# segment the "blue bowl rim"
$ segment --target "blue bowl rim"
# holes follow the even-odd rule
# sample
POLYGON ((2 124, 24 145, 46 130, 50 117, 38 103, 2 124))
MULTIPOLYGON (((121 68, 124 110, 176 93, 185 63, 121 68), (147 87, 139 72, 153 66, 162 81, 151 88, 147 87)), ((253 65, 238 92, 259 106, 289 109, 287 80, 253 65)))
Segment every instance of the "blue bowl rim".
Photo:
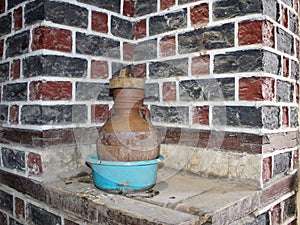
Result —
POLYGON ((159 155, 159 157, 155 159, 150 160, 138 161, 131 161, 127 162, 117 161, 113 161, 99 160, 96 153, 89 155, 85 158, 88 163, 100 165, 117 166, 139 166, 143 165, 156 164, 164 160, 164 157, 161 155, 159 155))

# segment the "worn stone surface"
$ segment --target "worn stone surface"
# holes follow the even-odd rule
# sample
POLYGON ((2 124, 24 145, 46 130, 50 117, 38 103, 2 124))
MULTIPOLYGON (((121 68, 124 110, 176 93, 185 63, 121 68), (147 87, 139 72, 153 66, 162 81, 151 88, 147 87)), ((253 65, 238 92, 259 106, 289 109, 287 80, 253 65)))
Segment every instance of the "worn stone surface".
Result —
POLYGON ((277 82, 276 87, 277 85, 276 100, 279 102, 293 102, 294 100, 294 85, 292 83, 286 82, 279 80, 277 80, 277 82))
POLYGON ((81 123, 86 122, 87 118, 87 105, 56 105, 52 106, 42 105, 24 105, 21 110, 21 122, 24 124, 38 125, 55 124, 81 123))
POLYGON ((12 8, 25 1, 26 0, 13 0, 9 1, 7 7, 8 5, 8 9, 12 8))
POLYGON ((262 118, 263 127, 267 129, 278 129, 280 126, 280 108, 275 106, 264 106, 266 107, 262 107, 262 114, 261 118, 262 118))
POLYGON ((7 123, 8 117, 8 106, 6 105, 0 105, 0 121, 5 123, 6 121, 7 123))
POLYGON ((114 36, 121 37, 127 39, 133 39, 133 25, 131 21, 123 19, 120 18, 115 16, 111 16, 111 32, 114 36))
POLYGON ((265 134, 263 140, 263 152, 271 152, 277 150, 281 150, 285 149, 292 148, 296 145, 298 137, 298 136, 297 132, 282 132, 278 133, 275 133, 265 134))
POLYGON ((30 203, 29 202, 26 209, 28 212, 27 222, 29 223, 38 224, 53 224, 60 225, 62 224, 61 217, 60 217, 49 212, 41 208, 30 203))
POLYGON ((3 101, 26 101, 28 93, 27 92, 27 83, 11 83, 13 84, 8 84, 3 86, 3 95, 2 97, 3 101))
POLYGON ((293 13, 290 11, 289 15, 289 19, 290 25, 289 23, 289 28, 294 34, 298 34, 299 33, 298 31, 299 23, 299 19, 297 14, 293 13))
POLYGON ((157 83, 147 83, 145 87, 145 101, 159 101, 159 84, 157 83))
POLYGON ((154 78, 164 78, 171 77, 184 76, 188 76, 188 59, 186 58, 181 58, 183 59, 165 60, 167 61, 155 62, 151 62, 149 65, 149 77, 154 78))
POLYGON ((26 78, 39 76, 52 77, 87 77, 87 61, 83 59, 79 58, 72 58, 63 56, 49 55, 38 55, 29 57, 23 59, 23 74, 26 78))
POLYGON ((187 25, 187 13, 185 9, 181 9, 181 10, 170 13, 160 16, 156 16, 150 17, 149 24, 149 33, 150 35, 154 35, 182 28, 185 28, 187 25))
POLYGON ((233 18, 238 16, 242 16, 247 14, 256 13, 262 13, 262 1, 258 0, 254 0, 250 2, 246 0, 227 0, 223 1, 215 1, 213 5, 213 16, 215 20, 219 20, 229 18, 233 18))
POLYGON ((140 42, 135 45, 134 46, 134 61, 148 60, 155 59, 157 56, 157 39, 153 39, 149 40, 140 42))
POLYGON ((96 100, 112 100, 112 96, 110 95, 109 84, 107 83, 100 83, 82 82, 77 82, 76 85, 76 100, 80 100, 78 101, 85 100, 91 101, 96 100))
POLYGON ((1 209, 11 213, 13 212, 13 196, 10 194, 0 190, 0 207, 1 209))
POLYGON ((271 73, 277 75, 279 75, 281 70, 281 57, 278 55, 274 53, 268 51, 264 51, 263 60, 262 58, 263 71, 267 73, 271 73))
POLYGON ((297 127, 299 124, 298 119, 299 117, 298 112, 299 108, 297 107, 290 107, 290 126, 293 127, 297 127))
POLYGON ((277 28, 277 48, 278 50, 288 54, 291 55, 294 53, 293 36, 288 33, 282 29, 281 28, 277 28))
POLYGON ((116 58, 120 58, 120 44, 119 42, 112 39, 107 38, 94 35, 90 35, 82 33, 77 32, 76 37, 76 52, 82 54, 98 56, 102 56, 116 58))
POLYGON ((12 57, 26 53, 29 51, 29 31, 23 31, 23 32, 7 38, 6 44, 7 44, 6 52, 6 56, 8 57, 12 57))
POLYGON ((299 63, 297 61, 291 60, 291 70, 290 68, 291 72, 291 78, 294 79, 298 80, 299 78, 299 63))
POLYGON ((277 1, 275 0, 264 0, 263 3, 263 12, 264 14, 270 16, 273 20, 277 21, 276 20, 278 17, 279 10, 278 9, 279 5, 277 1))
POLYGON ((215 55, 214 60, 214 73, 224 73, 245 72, 251 72, 260 71, 264 68, 262 68, 262 64, 263 52, 259 50, 248 50, 244 51, 238 51, 230 53, 218 55, 215 55))
POLYGON ((157 10, 157 0, 136 0, 135 7, 135 16, 141 16, 156 12, 157 10))
POLYGON ((280 154, 274 156, 274 163, 273 172, 274 176, 279 175, 277 174, 283 173, 289 170, 291 165, 290 166, 291 158, 291 154, 292 153, 289 152, 280 154))
POLYGON ((177 107, 171 106, 172 107, 164 106, 152 105, 151 108, 152 117, 152 121, 156 122, 160 122, 178 124, 188 124, 189 120, 189 113, 188 107, 181 106, 177 107))
POLYGON ((214 106, 213 109, 213 124, 216 125, 230 126, 239 127, 244 127, 261 128, 263 124, 262 119, 262 109, 260 108, 245 106, 214 106))
POLYGON ((179 90, 180 100, 185 101, 215 101, 234 100, 235 86, 235 82, 233 78, 224 78, 222 79, 220 78, 215 80, 211 79, 203 79, 195 80, 180 81, 179 86, 179 90))
POLYGON ((12 27, 11 20, 12 22, 12 17, 11 13, 6 14, 8 15, 2 16, 0 18, 0 25, 1 23, 0 30, 0 34, 1 36, 7 34, 9 34, 11 31, 12 27))

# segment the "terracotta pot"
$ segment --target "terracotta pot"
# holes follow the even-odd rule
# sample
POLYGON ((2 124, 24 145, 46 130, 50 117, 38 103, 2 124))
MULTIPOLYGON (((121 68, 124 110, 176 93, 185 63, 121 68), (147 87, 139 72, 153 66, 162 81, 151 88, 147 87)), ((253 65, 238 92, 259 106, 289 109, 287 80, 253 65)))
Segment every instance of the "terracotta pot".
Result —
POLYGON ((112 90, 114 98, 114 105, 110 112, 110 116, 108 120, 101 128, 99 132, 99 138, 97 142, 97 152, 99 160, 120 161, 139 161, 155 159, 159 156, 159 145, 157 139, 157 134, 150 120, 150 112, 147 107, 143 106, 144 94, 144 79, 138 78, 113 78, 110 83, 110 87, 112 90))

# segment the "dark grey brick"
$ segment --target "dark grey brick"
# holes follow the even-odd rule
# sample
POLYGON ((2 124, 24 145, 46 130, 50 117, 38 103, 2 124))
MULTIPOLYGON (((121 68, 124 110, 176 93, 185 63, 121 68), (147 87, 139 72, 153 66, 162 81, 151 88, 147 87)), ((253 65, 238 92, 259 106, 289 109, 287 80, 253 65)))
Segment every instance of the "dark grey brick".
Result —
POLYGON ((281 65, 281 56, 277 55, 274 53, 268 51, 264 51, 263 60, 263 71, 267 73, 271 73, 275 75, 280 75, 281 65))
POLYGON ((7 122, 8 118, 8 106, 6 105, 0 105, 0 121, 3 122, 7 122))
POLYGON ((263 213, 265 214, 262 214, 257 217, 251 222, 248 222, 244 224, 246 225, 265 225, 269 224, 269 218, 268 213, 263 213))
POLYGON ((100 8, 115 12, 120 13, 120 10, 121 0, 100 0, 102 1, 96 0, 77 0, 80 2, 87 4, 93 5, 100 8))
POLYGON ((292 217, 293 216, 295 216, 297 207, 297 199, 295 194, 294 196, 293 196, 289 198, 284 201, 284 208, 283 217, 284 217, 283 219, 284 221, 292 217))
POLYGON ((28 214, 27 223, 31 224, 40 225, 61 225, 62 223, 61 217, 60 217, 41 208, 30 203, 28 203, 27 206, 26 210, 28 214))
POLYGON ((112 76, 114 77, 118 77, 120 74, 120 70, 124 68, 134 69, 132 67, 127 64, 116 62, 112 62, 112 76))
POLYGON ((181 34, 179 34, 178 39, 178 45, 179 53, 181 54, 195 52, 202 50, 207 50, 223 48, 232 47, 234 46, 234 24, 230 23, 229 24, 225 24, 221 26, 218 26, 200 29, 181 34))
POLYGON ((3 86, 3 101, 26 101, 27 99, 27 83, 11 83, 13 84, 8 84, 3 86))
POLYGON ((8 80, 9 78, 9 63, 2 63, 4 64, 0 64, 0 81, 3 82, 8 80))
POLYGON ((0 208, 5 211, 11 213, 13 212, 13 196, 10 194, 6 192, 0 190, 0 208))
POLYGON ((136 0, 135 3, 135 16, 141 16, 153 13, 157 11, 157 0, 136 0))
POLYGON ((270 129, 278 129, 280 126, 280 111, 279 107, 273 106, 266 106, 262 107, 262 116, 263 128, 270 129))
POLYGON ((150 17, 149 24, 149 31, 150 35, 154 35, 163 33, 181 28, 185 28, 187 25, 187 11, 184 9, 181 10, 176 12, 170 13, 163 15, 150 17))
POLYGON ((145 87, 145 100, 148 101, 159 101, 159 87, 158 83, 147 83, 145 87))
POLYGON ((240 127, 246 127, 261 128, 262 126, 262 112, 261 108, 252 107, 248 106, 214 106, 213 109, 213 123, 214 125, 218 125, 240 127))
POLYGON ((7 148, 2 148, 2 159, 4 167, 11 169, 16 169, 20 171, 25 171, 25 152, 17 150, 15 150, 7 148))
POLYGON ((198 1, 196 0, 178 0, 178 4, 180 5, 189 3, 198 1))
POLYGON ((20 33, 8 38, 7 39, 6 44, 7 42, 6 57, 12 57, 26 53, 28 53, 29 49, 29 37, 30 33, 29 31, 25 31, 21 33, 20 33))
POLYGON ((19 222, 12 218, 9 218, 9 225, 24 225, 20 223, 19 222))
POLYGON ((277 90, 276 93, 276 100, 279 102, 293 102, 294 90, 294 86, 293 84, 289 82, 285 82, 280 80, 277 80, 276 85, 277 90))
POLYGON ((149 65, 149 76, 152 78, 162 78, 171 77, 184 76, 188 76, 188 59, 186 58, 181 58, 183 59, 178 59, 170 60, 159 62, 151 62, 149 65))
POLYGON ((22 3, 23 2, 27 1, 25 0, 9 0, 8 3, 8 9, 10 9, 22 3))
POLYGON ((110 95, 109 85, 106 83, 97 83, 83 82, 79 82, 77 83, 76 84, 76 100, 83 101, 87 100, 86 101, 105 100, 112 100, 112 98, 110 95))
POLYGON ((112 39, 107 38, 94 35, 89 35, 82 33, 77 33, 76 36, 76 52, 81 54, 98 56, 102 56, 116 58, 120 59, 120 44, 119 42, 112 39))
POLYGON ((283 173, 289 170, 290 167, 291 153, 289 152, 281 154, 279 154, 274 156, 274 162, 273 171, 273 175, 277 175, 281 173, 283 173))
POLYGON ((280 28, 277 28, 277 48, 278 50, 288 54, 291 55, 294 53, 293 48, 293 39, 292 35, 288 34, 287 32, 280 28))
POLYGON ((215 55, 214 62, 214 73, 224 73, 245 72, 249 72, 262 71, 262 66, 263 52, 259 50, 249 50, 245 51, 240 51, 223 54, 219 55, 215 55))
POLYGON ((134 47, 134 60, 137 61, 144 60, 148 60, 155 59, 157 56, 157 39, 151 39, 153 40, 149 40, 137 43, 134 47))
POLYGON ((71 26, 83 28, 87 28, 88 24, 88 10, 79 6, 67 3, 60 2, 54 1, 44 1, 40 0, 36 1, 30 3, 26 5, 25 10, 25 24, 27 25, 35 23, 40 21, 45 20, 51 21, 55 23, 71 26))
POLYGON ((123 19, 120 18, 115 16, 111 16, 111 33, 115 36, 123 38, 132 40, 133 38, 133 25, 131 21, 123 19))
POLYGON ((290 10, 289 17, 289 28, 293 33, 298 35, 299 34, 298 30, 299 22, 299 18, 297 14, 293 13, 290 10))
POLYGON ((278 11, 279 12, 278 8, 279 10, 279 5, 277 1, 278 0, 264 0, 263 3, 263 14, 266 15, 270 16, 272 19, 276 21, 279 16, 279 15, 278 11))
POLYGON ((260 0, 224 0, 220 1, 214 1, 213 6, 213 16, 215 20, 218 20, 232 18, 239 16, 243 16, 248 14, 257 13, 262 13, 262 1, 260 0))
POLYGON ((179 86, 179 90, 180 100, 185 101, 217 101, 230 100, 234 100, 235 92, 235 82, 234 78, 221 78, 217 79, 204 79, 192 80, 180 81, 179 86))
POLYGON ((181 106, 177 107, 173 107, 164 106, 152 105, 151 108, 152 121, 157 122, 169 123, 187 125, 189 122, 189 109, 190 108, 181 106))
POLYGON ((291 74, 291 78, 297 80, 299 79, 299 63, 297 61, 291 60, 291 69, 290 67, 291 74))
POLYGON ((12 26, 11 22, 12 20, 11 13, 6 14, 8 15, 2 16, 0 18, 0 25, 1 23, 0 30, 0 36, 7 34, 9 34, 11 31, 12 26))
POLYGON ((24 105, 21 110, 21 118, 22 124, 42 125, 59 124, 65 124, 76 123, 81 122, 82 123, 87 121, 87 105, 57 105, 53 106, 39 105, 24 105))
POLYGON ((298 107, 290 107, 290 126, 293 127, 298 127, 299 124, 298 123, 299 119, 298 121, 298 107))
POLYGON ((7 224, 8 217, 7 214, 0 212, 0 224, 5 224, 3 225, 7 224))
POLYGON ((23 59, 23 73, 25 78, 31 77, 42 76, 49 77, 53 76, 54 77, 86 77, 87 73, 87 62, 85 59, 65 57, 64 56, 48 55, 38 55, 34 56, 23 59))

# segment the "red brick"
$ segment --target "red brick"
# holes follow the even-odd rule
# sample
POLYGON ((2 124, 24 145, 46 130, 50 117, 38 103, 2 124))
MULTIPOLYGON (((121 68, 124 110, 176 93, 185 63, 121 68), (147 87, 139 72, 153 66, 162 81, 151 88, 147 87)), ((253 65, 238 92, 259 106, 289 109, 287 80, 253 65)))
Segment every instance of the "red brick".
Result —
POLYGON ((34 175, 37 176, 42 175, 43 172, 42 163, 41 155, 39 154, 34 153, 30 152, 28 155, 27 163, 29 172, 30 175, 34 175))
POLYGON ((0 0, 0 13, 4 13, 5 11, 5 0, 0 0))
POLYGON ((108 118, 109 110, 109 106, 107 105, 92 105, 91 111, 92 115, 91 116, 92 122, 105 122, 108 118))
POLYGON ((60 51, 67 52, 71 52, 72 50, 72 32, 68 30, 50 27, 38 27, 33 30, 32 50, 45 49, 60 51))
POLYGON ((293 169, 298 169, 299 167, 299 150, 294 150, 293 153, 293 160, 292 158, 293 162, 293 169))
POLYGON ((124 43, 123 46, 123 58, 124 60, 133 61, 134 59, 134 45, 130 43, 124 43))
POLYGON ((176 54, 176 41, 175 36, 166 36, 161 39, 159 43, 160 47, 160 56, 162 57, 171 56, 176 54))
POLYGON ((297 13, 300 13, 298 12, 299 8, 299 0, 294 0, 294 8, 297 13))
POLYGON ((2 40, 0 40, 0 60, 3 59, 4 47, 4 41, 2 40))
POLYGON ((283 76, 285 77, 289 77, 289 59, 285 57, 283 57, 283 61, 282 65, 283 69, 283 76))
POLYGON ((196 76, 199 75, 205 75, 209 74, 210 66, 210 56, 208 55, 200 55, 202 56, 192 58, 191 71, 192 75, 196 76))
POLYGON ((15 60, 11 63, 10 74, 10 79, 15 80, 15 79, 19 79, 20 77, 20 60, 15 60))
POLYGON ((32 82, 31 82, 29 87, 30 91, 30 100, 71 100, 72 98, 72 84, 71 82, 63 81, 56 81, 58 82, 50 81, 45 82, 41 81, 34 81, 32 82))
POLYGON ((288 26, 288 9, 283 6, 281 8, 281 14, 282 12, 281 19, 281 24, 287 28, 288 26))
POLYGON ((274 27, 272 23, 268 21, 258 21, 246 20, 248 21, 243 21, 239 23, 238 35, 239 45, 261 44, 263 44, 270 47, 274 47, 274 27))
POLYGON ((135 1, 133 0, 124 0, 123 13, 124 16, 133 17, 134 17, 134 13, 135 9, 134 7, 135 1))
POLYGON ((194 124, 209 125, 209 107, 207 106, 197 106, 193 108, 193 122, 194 124))
POLYGON ((175 5, 175 0, 160 0, 160 10, 164 10, 168 8, 170 8, 170 7, 175 5))
POLYGON ((10 105, 9 116, 9 122, 12 124, 18 124, 19 122, 19 106, 17 105, 12 105, 11 107, 10 105))
POLYGON ((147 68, 146 64, 138 64, 134 66, 134 71, 135 77, 141 78, 145 78, 147 73, 147 68))
POLYGON ((209 21, 209 9, 208 4, 204 3, 205 4, 196 5, 198 6, 191 7, 190 12, 190 19, 193 26, 197 26, 197 27, 206 25, 209 21))
POLYGON ((100 12, 93 11, 92 14, 92 30, 103 33, 108 33, 108 15, 104 13, 100 12))
POLYGON ((176 101, 176 83, 174 82, 166 82, 164 83, 163 84, 163 88, 162 92, 163 96, 163 101, 176 101))
POLYGON ((272 157, 266 157, 268 158, 264 158, 263 161, 262 175, 262 179, 264 183, 268 180, 272 178, 272 157))
POLYGON ((15 10, 13 15, 14 19, 14 30, 18 30, 22 29, 23 25, 23 11, 22 7, 19 7, 19 8, 15 10))
POLYGON ((109 70, 107 61, 96 60, 92 60, 91 65, 91 78, 99 78, 104 79, 108 78, 109 74, 109 70))
POLYGON ((17 197, 15 197, 15 212, 16 218, 23 221, 25 218, 25 204, 23 200, 17 197))
POLYGON ((257 101, 267 100, 271 101, 273 99, 274 95, 274 80, 270 78, 262 77, 248 77, 244 78, 239 79, 239 99, 242 100, 259 100, 257 101))
POLYGON ((273 225, 277 225, 281 224, 281 211, 280 204, 276 204, 278 205, 275 205, 271 211, 271 224, 273 225))
POLYGON ((135 39, 140 39, 146 37, 146 20, 142 20, 135 22, 134 27, 134 35, 135 39))
POLYGON ((289 125, 289 114, 288 107, 284 107, 286 106, 282 107, 282 126, 288 127, 289 125))

